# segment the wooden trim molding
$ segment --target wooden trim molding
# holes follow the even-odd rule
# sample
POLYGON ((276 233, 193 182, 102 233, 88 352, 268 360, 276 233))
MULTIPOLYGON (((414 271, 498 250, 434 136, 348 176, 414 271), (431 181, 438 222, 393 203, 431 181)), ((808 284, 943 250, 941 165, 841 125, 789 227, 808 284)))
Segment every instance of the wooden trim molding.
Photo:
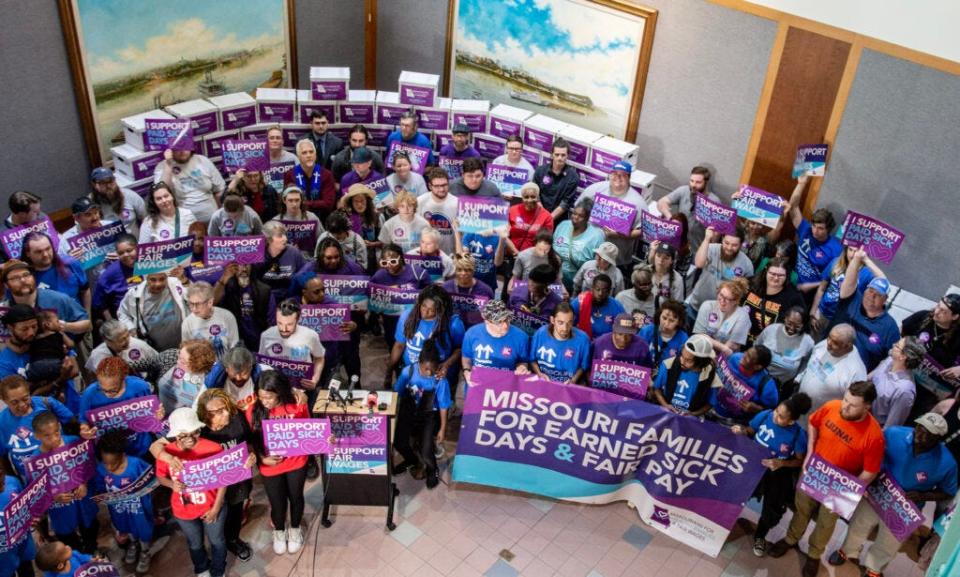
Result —
POLYGON ((769 61, 752 131, 740 177, 740 183, 748 183, 758 151, 779 69, 788 32, 790 26, 784 22, 780 22, 771 52, 769 61))
POLYGON ((365 52, 364 59, 364 87, 368 90, 375 90, 377 87, 377 34, 378 0, 365 0, 365 9, 364 32, 365 36, 364 45, 365 52))
POLYGON ((83 135, 88 161, 91 166, 101 166, 103 162, 101 158, 95 125, 95 121, 88 94, 87 88, 88 84, 80 50, 80 38, 71 0, 58 0, 58 8, 65 41, 68 60, 72 73, 72 80, 77 108, 83 128, 83 135))

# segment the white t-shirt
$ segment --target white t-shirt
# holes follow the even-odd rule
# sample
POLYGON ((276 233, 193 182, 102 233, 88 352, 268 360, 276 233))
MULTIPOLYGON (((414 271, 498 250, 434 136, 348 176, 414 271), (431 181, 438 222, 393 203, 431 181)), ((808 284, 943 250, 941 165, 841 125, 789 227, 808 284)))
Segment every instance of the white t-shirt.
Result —
POLYGON ((385 222, 381 229, 378 240, 384 244, 395 243, 400 246, 404 253, 419 247, 420 233, 423 229, 430 225, 423 217, 415 214, 411 222, 403 221, 400 215, 396 215, 385 222))
POLYGON ((188 236, 188 230, 190 225, 198 220, 191 211, 182 207, 178 207, 179 217, 179 228, 175 217, 168 219, 159 215, 155 226, 152 217, 148 217, 140 224, 139 243, 146 243, 170 240, 176 238, 188 236))
POLYGON ((417 200, 417 214, 422 217, 435 229, 441 234, 440 249, 447 254, 452 254, 455 249, 455 242, 453 224, 458 212, 458 198, 449 194, 441 201, 436 201, 431 193, 419 196, 417 200))
POLYGON ((194 314, 190 314, 184 321, 182 327, 182 340, 199 339, 208 340, 213 346, 219 360, 225 351, 231 348, 239 342, 239 332, 234 315, 226 309, 214 307, 210 319, 203 319, 194 314))
MULTIPOLYGON (((178 206, 192 211, 198 221, 209 222, 213 214, 217 209, 217 204, 214 199, 224 191, 226 184, 219 171, 209 158, 194 153, 185 164, 174 162, 172 169, 172 180, 174 192, 178 206)), ((166 161, 160 161, 155 170, 154 179, 155 183, 161 182, 163 171, 166 165, 166 161)))
POLYGON ((746 307, 739 307, 725 320, 716 300, 711 300, 703 303, 698 312, 693 332, 707 335, 721 342, 732 341, 740 345, 746 344, 751 325, 748 311, 746 307))
POLYGON ((739 251, 731 262, 722 262, 721 257, 721 243, 713 243, 709 245, 707 255, 708 263, 702 272, 700 278, 686 301, 694 310, 698 310, 703 302, 711 299, 715 299, 719 283, 723 280, 731 280, 738 277, 751 277, 754 273, 754 266, 747 255, 739 251))
POLYGON ((394 204, 395 194, 405 189, 418 197, 429 192, 428 188, 423 177, 418 173, 411 171, 406 182, 401 181, 396 173, 392 173, 387 177, 387 181, 390 191, 388 195, 378 204, 378 208, 382 206, 388 206, 393 207, 394 204))
POLYGON ((497 165, 508 166, 526 170, 528 174, 527 181, 532 180, 534 172, 534 167, 525 158, 521 157, 518 163, 514 164, 509 161, 506 153, 495 158, 490 164, 497 165))
POLYGON ((102 222, 119 221, 123 224, 127 232, 135 237, 139 237, 139 224, 146 216, 145 200, 138 194, 127 189, 120 189, 123 196, 123 206, 121 210, 121 214, 117 214, 113 209, 112 205, 108 204, 99 204, 102 216, 102 222))
POLYGON ((866 380, 867 372, 856 347, 843 357, 836 357, 830 354, 827 349, 827 339, 817 344, 814 348, 805 370, 800 378, 799 391, 807 394, 811 397, 813 410, 819 407, 825 402, 836 399, 842 399, 849 385, 856 381, 866 380))
MULTIPOLYGON (((131 337, 127 348, 120 352, 118 356, 128 363, 137 361, 154 356, 158 354, 147 342, 135 337, 131 337)), ((106 358, 115 356, 113 352, 109 349, 106 343, 102 343, 91 351, 84 368, 92 372, 95 372, 101 361, 106 358)))
POLYGON ((204 382, 206 374, 193 373, 174 366, 161 377, 158 382, 158 395, 167 415, 177 408, 184 407, 190 407, 195 408, 198 397, 205 388, 204 382))
POLYGON ((324 357, 325 351, 317 332, 309 328, 297 325, 296 331, 285 339, 281 337, 278 328, 274 326, 263 332, 261 336, 259 353, 268 356, 298 361, 312 362, 316 358, 324 357))
POLYGON ((766 327, 756 339, 755 344, 766 346, 772 352, 772 360, 768 370, 773 377, 781 382, 786 382, 794 378, 798 372, 804 360, 812 351, 814 347, 814 342, 810 335, 802 332, 793 336, 787 335, 783 323, 776 323, 766 327))

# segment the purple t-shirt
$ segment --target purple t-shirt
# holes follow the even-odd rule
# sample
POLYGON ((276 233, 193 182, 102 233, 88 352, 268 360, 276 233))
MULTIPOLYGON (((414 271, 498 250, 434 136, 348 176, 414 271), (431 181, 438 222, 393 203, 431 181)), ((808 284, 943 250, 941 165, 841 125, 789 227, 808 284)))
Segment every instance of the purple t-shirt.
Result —
POLYGON ((415 265, 406 264, 398 275, 393 275, 386 269, 380 269, 371 277, 370 283, 393 287, 425 288, 431 284, 430 274, 415 265))
POLYGON ((525 304, 531 308, 530 312, 544 318, 549 318, 554 312, 557 306, 563 300, 560 296, 551 290, 548 290, 545 298, 539 303, 535 303, 531 302, 529 290, 528 286, 521 286, 514 289, 510 295, 508 304, 510 308, 520 308, 520 306, 525 304))
POLYGON ((649 351, 649 345, 645 340, 638 336, 634 335, 631 342, 626 349, 617 349, 613 343, 613 333, 608 333, 594 339, 593 344, 593 359, 611 360, 627 362, 643 366, 650 366, 649 351))
POLYGON ((475 158, 482 158, 479 153, 472 145, 468 145, 463 151, 457 151, 452 143, 448 143, 440 149, 439 156, 458 159, 475 158))
POLYGON ((368 174, 366 178, 361 179, 359 175, 353 169, 341 178, 340 185, 340 190, 337 196, 338 199, 345 195, 349 190, 350 186, 358 183, 365 184, 384 177, 380 173, 375 170, 371 170, 368 174))

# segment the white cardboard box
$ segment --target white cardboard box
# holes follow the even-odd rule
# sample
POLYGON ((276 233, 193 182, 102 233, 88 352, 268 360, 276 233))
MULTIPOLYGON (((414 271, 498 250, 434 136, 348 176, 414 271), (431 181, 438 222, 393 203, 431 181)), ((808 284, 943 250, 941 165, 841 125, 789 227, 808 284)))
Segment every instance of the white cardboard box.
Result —
POLYGON ((620 160, 625 160, 633 165, 637 165, 638 149, 637 145, 607 136, 604 136, 592 144, 593 152, 590 164, 591 168, 601 171, 605 173, 609 173, 615 163, 620 160))
POLYGON ((452 132, 448 131, 434 131, 433 137, 432 139, 434 143, 434 149, 438 151, 448 144, 452 143, 452 132))
POLYGON ((650 188, 652 184, 656 179, 656 175, 634 168, 630 178, 630 183, 633 188, 646 190, 650 188))
POLYGON ((332 124, 328 126, 328 131, 332 134, 343 140, 345 144, 349 145, 349 135, 353 125, 339 124, 332 124))
POLYGON ((523 122, 534 115, 534 112, 504 104, 499 104, 489 111, 489 134, 502 138, 506 138, 512 135, 522 136, 523 122))
POLYGON ((437 99, 439 92, 439 82, 440 78, 438 75, 407 71, 402 71, 399 77, 399 83, 400 103, 431 108, 437 107, 437 99))
POLYGON ((172 105, 166 107, 167 112, 178 118, 190 118, 195 140, 204 135, 220 130, 219 119, 219 110, 217 106, 206 100, 202 99, 196 99, 172 105))
POLYGON ((284 147, 291 150, 295 149, 297 141, 311 131, 311 128, 309 124, 294 123, 281 123, 280 127, 282 131, 284 140, 284 147))
POLYGON ((414 107, 400 103, 399 96, 399 92, 383 91, 377 91, 376 102, 376 120, 377 124, 394 126, 398 125, 401 115, 409 111, 414 107))
POLYGON ((452 115, 451 122, 451 126, 461 123, 468 125, 474 134, 487 133, 488 120, 490 107, 489 101, 483 100, 453 99, 451 103, 451 109, 452 115))
POLYGON ((537 114, 525 120, 523 130, 523 141, 525 146, 544 152, 549 153, 552 151, 552 145, 555 138, 559 131, 569 125, 560 121, 542 114, 537 114))
POLYGON ((299 123, 311 124, 311 114, 316 110, 321 110, 325 112, 329 123, 333 124, 337 122, 336 110, 337 106, 337 101, 321 101, 313 99, 311 90, 297 90, 297 114, 295 118, 299 123))
POLYGON ((375 120, 376 97, 377 92, 373 90, 349 90, 347 100, 339 102, 338 106, 339 122, 346 124, 373 124, 375 120))
POLYGON ((311 100, 320 101, 332 101, 343 100, 347 98, 347 93, 350 81, 350 67, 310 67, 310 73, 311 91, 312 95, 311 100))
POLYGON ((297 91, 293 89, 257 88, 256 97, 258 108, 258 120, 259 124, 288 123, 294 122, 297 99, 297 91))
POLYGON ((451 111, 452 99, 448 98, 438 98, 436 107, 417 107, 416 112, 418 116, 418 127, 423 129, 444 131, 448 130, 452 127, 451 118, 451 111))
POLYGON ((256 100, 244 91, 236 93, 208 98, 209 102, 218 107, 220 127, 224 131, 242 128, 249 125, 257 123, 256 100))
POLYGON ((156 109, 121 119, 124 129, 124 135, 125 143, 138 150, 143 151, 144 147, 143 137, 145 130, 145 119, 174 119, 172 115, 160 109, 156 109))
POLYGON ((203 137, 204 155, 210 158, 222 156, 222 141, 228 139, 240 139, 240 129, 234 129, 232 130, 226 130, 208 134, 203 137))
POLYGON ((250 125, 240 130, 242 139, 252 139, 263 140, 267 139, 267 133, 269 129, 273 127, 276 123, 259 123, 261 124, 250 125))
POLYGON ((115 172, 118 176, 123 175, 130 181, 137 181, 147 178, 152 178, 156 166, 163 158, 163 151, 143 151, 125 143, 125 144, 110 148, 113 159, 115 172))
POLYGON ((570 165, 577 169, 579 178, 579 182, 576 189, 581 192, 594 183, 606 180, 607 178, 606 174, 583 165, 571 162, 570 165))
POLYGON ((366 126, 369 136, 367 144, 371 147, 380 148, 384 147, 388 136, 394 131, 394 127, 390 125, 371 125, 366 126))
POLYGON ((505 139, 483 133, 473 134, 473 146, 482 157, 488 160, 492 160, 504 154, 506 143, 505 139))
POLYGON ((135 181, 123 174, 118 172, 115 175, 116 182, 119 188, 129 190, 134 192, 142 197, 146 197, 147 194, 151 189, 154 183, 154 180, 152 174, 145 178, 135 181))
POLYGON ((580 165, 589 166, 592 153, 592 144, 604 136, 602 134, 573 125, 568 125, 558 132, 558 136, 561 137, 569 143, 568 154, 569 161, 580 165))

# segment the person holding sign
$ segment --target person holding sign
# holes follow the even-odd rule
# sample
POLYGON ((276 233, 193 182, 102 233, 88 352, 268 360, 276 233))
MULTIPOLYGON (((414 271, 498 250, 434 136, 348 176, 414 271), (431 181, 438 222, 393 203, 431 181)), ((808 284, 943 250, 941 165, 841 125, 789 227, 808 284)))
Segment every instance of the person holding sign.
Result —
POLYGON ((756 345, 741 353, 721 348, 720 353, 726 357, 724 364, 729 371, 724 370, 723 366, 719 366, 718 375, 724 386, 711 391, 711 404, 713 408, 709 417, 727 426, 746 423, 754 415, 766 409, 773 409, 779 401, 779 394, 777 385, 767 370, 773 357, 770 350, 762 345, 756 345))
MULTIPOLYGON (((702 271, 699 279, 686 300, 688 329, 697 319, 702 304, 716 294, 721 281, 752 277, 754 272, 753 266, 748 257, 740 251, 744 237, 743 229, 739 228, 733 234, 721 235, 708 227, 706 231, 705 242, 701 244, 694 258, 694 265, 702 271)), ((738 295, 736 303, 738 306, 745 293, 738 295)))
POLYGON ((630 206, 635 209, 629 233, 618 232, 608 227, 603 227, 607 240, 614 243, 619 251, 617 266, 622 268, 630 265, 635 252, 636 242, 642 235, 641 224, 641 215, 647 202, 639 193, 630 186, 630 178, 632 171, 632 165, 628 162, 622 160, 615 163, 612 168, 607 181, 598 182, 587 187, 582 193, 581 198, 596 199, 596 195, 605 195, 630 206))
POLYGON ((317 152, 313 141, 304 139, 297 142, 296 151, 299 162, 284 175, 284 188, 295 186, 303 191, 307 209, 318 214, 322 220, 335 208, 336 196, 333 175, 317 161, 317 152))
MULTIPOLYGON (((150 384, 138 376, 129 375, 129 365, 121 358, 112 356, 102 359, 96 369, 96 381, 87 386, 82 395, 78 413, 80 418, 80 437, 95 440, 98 435, 97 423, 89 421, 88 412, 98 408, 129 400, 150 396, 152 392, 150 384)), ((147 453, 151 440, 150 432, 128 434, 127 450, 134 456, 143 457, 147 453)), ((157 419, 162 419, 162 413, 157 415, 157 419)))
POLYGON ((750 325, 749 315, 746 308, 739 305, 747 290, 747 280, 742 278, 720 282, 716 300, 705 301, 698 312, 692 333, 705 334, 713 344, 716 351, 723 347, 732 351, 736 351, 747 344, 750 325))
POLYGON ((117 260, 108 264, 98 277, 94 286, 91 302, 92 309, 97 313, 97 323, 116 319, 117 310, 121 301, 131 287, 142 281, 141 277, 136 277, 133 273, 138 253, 138 242, 135 236, 125 233, 115 237, 117 260))
POLYGON ((667 410, 682 415, 701 417, 711 409, 710 399, 711 391, 716 387, 722 386, 716 376, 715 355, 711 344, 704 335, 692 335, 684 344, 679 355, 666 359, 660 363, 652 387, 652 398, 667 410))
POLYGON ((588 221, 594 202, 590 199, 581 199, 570 212, 570 217, 557 224, 554 234, 554 247, 562 262, 562 281, 568 292, 573 290, 573 280, 579 268, 594 258, 594 251, 605 239, 603 231, 588 221))
MULTIPOLYGON (((223 506, 226 491, 225 487, 202 491, 192 490, 180 480, 181 471, 176 471, 161 457, 156 464, 156 475, 161 485, 171 489, 171 505, 174 516, 186 539, 195 575, 207 574, 213 577, 223 577, 225 573, 227 552, 225 538, 226 510, 223 506), (204 536, 211 545, 209 555, 204 544, 204 536)), ((183 462, 202 459, 221 453, 222 449, 217 443, 200 437, 200 432, 204 425, 198 418, 194 408, 182 407, 170 413, 168 438, 172 441, 164 447, 163 451, 183 462)))
POLYGON ((463 163, 463 172, 461 177, 454 180, 450 185, 450 193, 456 197, 465 196, 502 198, 498 187, 484 177, 484 168, 483 161, 479 158, 467 158, 463 163))
POLYGON ((550 324, 539 328, 532 338, 530 349, 532 370, 537 375, 545 379, 564 384, 582 384, 590 369, 590 340, 584 332, 574 326, 574 311, 568 303, 559 303, 550 316, 550 324))
MULTIPOLYGON (((905 493, 907 498, 922 510, 925 504, 930 501, 941 502, 951 500, 957 493, 958 474, 957 463, 942 442, 948 430, 947 422, 940 414, 928 413, 916 419, 914 427, 896 426, 887 428, 884 432, 885 447, 882 470, 895 481, 905 493)), ((860 565, 865 569, 864 577, 881 577, 883 571, 898 553, 902 542, 890 530, 867 499, 862 499, 850 521, 846 537, 840 549, 831 554, 827 561, 834 566, 843 565, 851 554, 859 554, 860 565), (878 534, 864 556, 861 549, 875 528, 878 534)))
MULTIPOLYGON (((444 442, 448 411, 453 404, 449 382, 444 376, 447 372, 441 362, 441 353, 434 338, 430 337, 424 341, 418 359, 404 368, 392 388, 400 396, 394 447, 403 457, 404 461, 394 466, 392 472, 395 476, 401 474, 418 463, 422 463, 422 469, 428 489, 434 489, 439 483, 436 448, 444 442), (416 454, 410 444, 411 437, 419 439, 420 453, 416 454)), ((412 472, 415 478, 421 478, 417 472, 412 472)))
POLYGON ((556 281, 556 273, 554 268, 546 264, 542 264, 533 268, 528 277, 526 286, 518 286, 511 291, 508 303, 509 307, 514 310, 521 310, 545 319, 553 315, 556 308, 563 301, 562 297, 549 287, 556 281))
POLYGON ((308 379, 302 379, 299 385, 308 391, 308 397, 311 407, 316 398, 318 383, 324 368, 325 350, 316 331, 298 324, 301 308, 296 299, 289 298, 278 304, 276 311, 276 325, 264 332, 261 338, 259 354, 297 361, 313 362, 313 375, 308 379))
POLYGON ((791 195, 785 212, 790 215, 791 221, 797 232, 797 242, 799 254, 797 263, 798 287, 808 298, 812 298, 821 281, 824 272, 832 260, 841 254, 843 248, 839 241, 832 233, 836 223, 833 213, 823 207, 813 212, 810 222, 804 218, 801 209, 803 192, 810 177, 805 174, 799 177, 797 184, 791 195))
MULTIPOLYGON (((126 189, 119 189, 113 171, 105 167, 100 167, 93 170, 90 177, 91 185, 90 200, 100 208, 102 218, 108 222, 113 221, 118 221, 122 223, 127 233, 138 236, 139 232, 139 225, 146 216, 146 209, 144 199, 138 194, 126 189)), ((76 222, 79 228, 80 222, 76 222)))
MULTIPOLYGON (((453 277, 455 271, 453 259, 448 254, 441 250, 440 245, 442 238, 440 232, 429 226, 421 231, 419 245, 418 247, 408 251, 406 254, 414 259, 417 257, 425 257, 425 259, 420 261, 422 267, 426 267, 429 262, 425 262, 426 259, 433 259, 433 263, 437 263, 437 259, 439 259, 440 269, 439 278, 436 282, 441 283, 453 277)), ((432 273, 430 278, 435 278, 436 273, 432 273)))
POLYGON ((682 322, 685 312, 682 302, 671 299, 667 299, 660 304, 652 323, 642 324, 639 334, 640 338, 649 344, 649 351, 655 374, 657 369, 664 360, 672 358, 678 355, 688 338, 687 334, 682 328, 682 322))
POLYGON ((238 190, 228 190, 223 197, 223 205, 213 213, 208 225, 207 234, 211 236, 244 236, 262 234, 262 221, 258 213, 246 203, 238 190))
MULTIPOLYGON (((371 283, 385 286, 412 289, 422 289, 432 284, 430 275, 418 266, 406 263, 403 248, 393 243, 384 245, 379 263, 381 268, 369 278, 371 283)), ((390 350, 393 346, 398 316, 390 314, 382 315, 384 337, 390 350)))
POLYGON ((657 201, 657 208, 663 218, 671 220, 676 213, 684 215, 690 225, 688 236, 690 244, 690 250, 696 252, 706 236, 703 226, 694 217, 694 211, 697 194, 703 194, 710 200, 720 203, 720 197, 708 190, 711 174, 709 168, 702 166, 695 166, 691 171, 687 185, 678 187, 657 201))
POLYGON ((318 216, 312 212, 306 210, 303 190, 295 186, 289 186, 284 188, 281 197, 282 204, 278 215, 271 220, 278 221, 313 221, 317 223, 317 233, 323 232, 323 227, 318 216))
MULTIPOLYGON (((4 456, 8 459, 14 473, 21 478, 27 479, 24 463, 39 452, 40 442, 32 427, 32 420, 42 412, 52 412, 63 424, 75 422, 75 414, 58 400, 52 397, 31 395, 31 383, 17 373, 4 377, 0 382, 0 399, 7 406, 0 411, 0 456, 4 456)), ((8 466, 2 466, 0 469, 9 470, 8 466)))
POLYGON ((529 356, 529 339, 521 329, 511 324, 513 314, 501 300, 489 300, 484 306, 481 312, 484 323, 473 327, 466 331, 462 347, 463 369, 466 385, 464 395, 468 393, 470 382, 470 375, 474 366, 508 370, 520 375, 530 374, 530 370, 526 363, 529 356))
POLYGON ((276 189, 268 183, 263 172, 248 170, 241 168, 235 174, 228 185, 225 194, 232 192, 238 193, 243 200, 245 205, 254 211, 264 223, 278 214, 278 194, 276 189))
MULTIPOLYGON (((4 550, 0 550, 0 574, 4 577, 35 577, 35 572, 33 566, 33 560, 36 556, 36 545, 31 532, 25 532, 15 543, 8 543, 8 547, 4 550)), ((16 477, 7 473, 4 467, 0 467, 0 511, 5 510, 13 499, 23 491, 24 487, 20 480, 16 477)))
POLYGON ((191 150, 174 150, 166 149, 164 153, 164 161, 157 165, 154 175, 155 184, 164 183, 175 194, 178 204, 191 211, 199 222, 209 222, 214 212, 220 206, 219 199, 225 189, 226 184, 218 169, 206 156, 196 154, 191 150))
MULTIPOLYGON (((842 400, 833 400, 823 405, 810 416, 808 432, 809 437, 804 468, 814 454, 832 466, 847 472, 868 484, 874 480, 880 471, 884 453, 884 438, 882 429, 870 413, 871 404, 876 398, 876 390, 871 382, 859 381, 850 385, 842 400)), ((839 516, 802 491, 796 491, 795 512, 785 537, 774 544, 767 553, 772 557, 779 558, 795 547, 803 536, 811 519, 815 519, 815 527, 809 539, 807 559, 802 570, 802 577, 815 577, 819 570, 821 557, 835 527, 839 516)))
POLYGON ((268 128, 266 135, 268 146, 269 160, 271 167, 269 174, 268 184, 276 191, 284 189, 283 178, 286 171, 298 162, 296 155, 288 151, 284 147, 284 142, 283 131, 278 124, 268 128))
POLYGON ((164 241, 187 236, 189 227, 197 220, 192 211, 184 207, 180 207, 175 197, 166 183, 158 183, 152 188, 147 197, 147 216, 140 227, 139 242, 144 243, 164 241))
POLYGON ((505 149, 505 153, 495 158, 490 164, 497 165, 507 166, 527 171, 528 179, 532 179, 534 172, 534 168, 527 159, 522 156, 523 146, 522 138, 518 135, 514 134, 506 138, 505 149))
POLYGON ((612 332, 599 336, 593 340, 593 360, 600 359, 627 362, 650 368, 652 364, 648 349, 648 343, 637 335, 636 325, 632 314, 624 312, 617 315, 614 321, 612 332))
POLYGON ((398 365, 403 367, 416 363, 424 342, 428 339, 432 339, 438 351, 440 364, 437 368, 439 375, 450 378, 450 368, 459 365, 461 347, 465 330, 462 321, 455 312, 451 298, 444 289, 436 285, 430 285, 420 292, 415 303, 400 315, 395 333, 395 341, 391 350, 384 385, 388 389, 392 381, 394 372, 398 365))
POLYGON ((925 363, 913 373, 918 386, 915 413, 928 411, 940 400, 952 395, 960 382, 960 294, 945 294, 930 311, 919 311, 904 319, 902 325, 902 335, 907 336, 915 336, 926 351, 925 363), (925 364, 929 369, 923 369, 925 364))
POLYGON ((869 282, 862 294, 857 292, 858 270, 866 255, 863 249, 858 249, 850 263, 840 290, 837 313, 832 320, 831 327, 847 322, 856 329, 856 348, 868 372, 872 371, 886 355, 889 350, 900 338, 900 332, 897 322, 887 311, 885 306, 891 285, 882 272, 869 282))
POLYGON ((351 170, 344 175, 339 182, 339 188, 338 199, 346 194, 354 185, 359 184, 365 185, 369 183, 383 178, 382 174, 372 168, 373 158, 372 151, 366 147, 360 147, 353 151, 351 159, 351 170))
POLYGON ((0 230, 8 230, 20 226, 37 222, 49 217, 41 211, 41 198, 33 193, 21 190, 13 193, 8 200, 8 206, 10 210, 10 215, 2 221, 0 221, 0 230))
MULTIPOLYGON (((846 275, 847 270, 856 253, 857 249, 852 247, 845 247, 840 255, 833 260, 824 271, 822 279, 813 300, 811 308, 811 323, 814 335, 822 334, 836 313, 840 296, 840 287, 846 275)), ((857 276, 857 292, 861 293, 866 290, 867 285, 877 276, 885 276, 880 268, 866 255, 861 261, 857 276)))
MULTIPOLYGON (((270 504, 270 515, 273 528, 273 550, 277 555, 298 553, 303 545, 303 534, 300 527, 305 506, 304 493, 308 459, 307 455, 287 457, 267 455, 263 440, 263 421, 277 419, 301 419, 310 417, 308 406, 297 398, 286 376, 278 371, 265 371, 256 384, 256 401, 247 408, 246 417, 250 425, 252 445, 259 463, 259 469, 270 504), (287 511, 289 507, 290 524, 287 529, 287 511)), ((320 370, 314 370, 319 376, 320 370)))

